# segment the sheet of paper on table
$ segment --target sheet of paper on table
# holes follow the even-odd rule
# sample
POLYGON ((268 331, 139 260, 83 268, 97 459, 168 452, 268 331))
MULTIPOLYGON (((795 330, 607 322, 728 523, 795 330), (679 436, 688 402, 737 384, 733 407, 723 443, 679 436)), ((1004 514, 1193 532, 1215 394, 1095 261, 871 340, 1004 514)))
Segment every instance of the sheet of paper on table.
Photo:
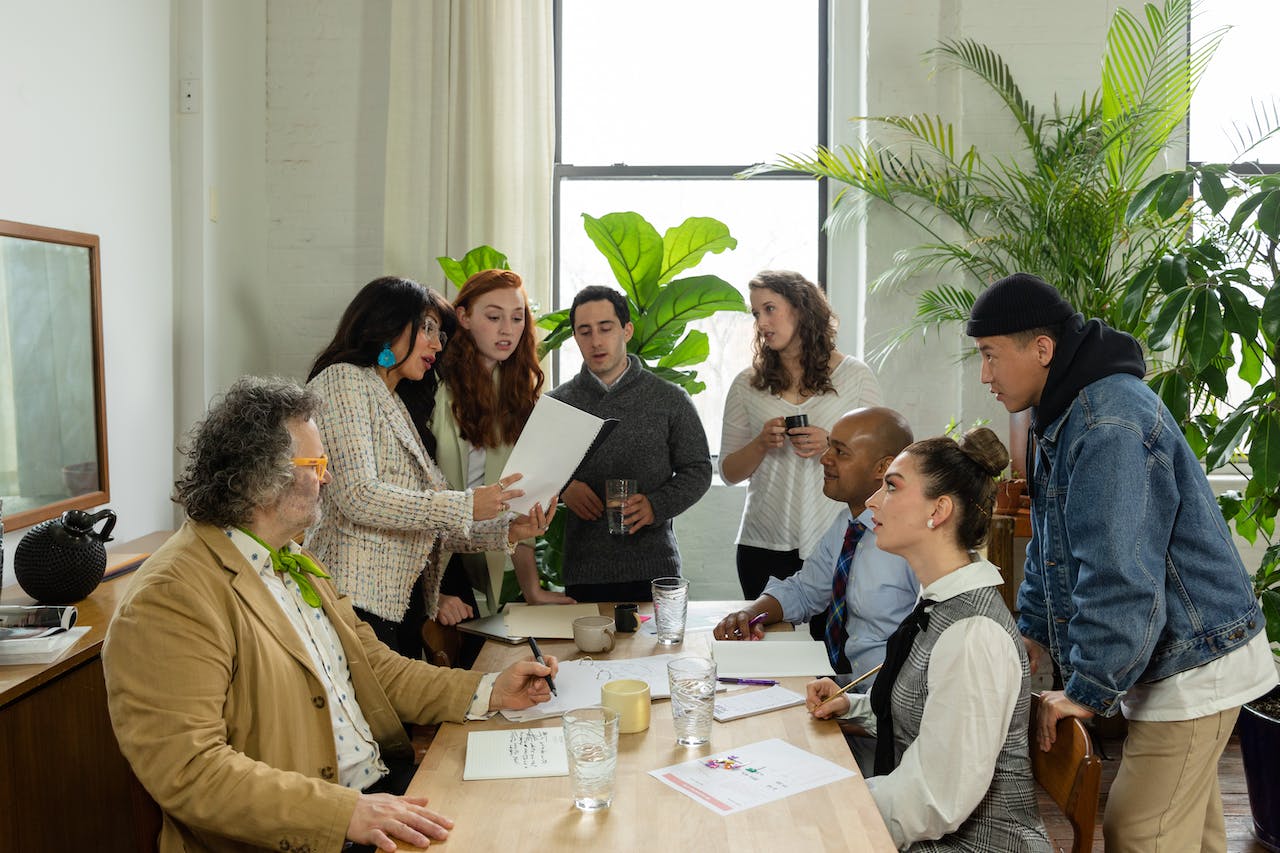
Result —
POLYGON ((745 691, 719 697, 715 700, 713 716, 716 721, 723 722, 804 704, 805 696, 781 686, 776 685, 760 690, 745 691))
POLYGON ((572 709, 601 703, 601 686, 606 682, 618 679, 639 679, 649 684, 651 698, 668 698, 670 694, 666 665, 676 655, 664 654, 645 657, 614 660, 596 660, 580 659, 561 662, 555 679, 557 694, 546 702, 521 710, 503 710, 501 715, 514 722, 526 722, 558 716, 572 709))
POLYGON ((595 604, 551 605, 528 605, 523 603, 513 602, 507 604, 503 611, 506 627, 509 634, 526 637, 561 639, 573 639, 573 620, 583 616, 599 616, 599 607, 595 604))
POLYGON ((811 640, 807 643, 798 641, 788 642, 717 641, 712 642, 712 655, 717 663, 717 676, 727 677, 771 678, 793 676, 830 676, 835 674, 830 663, 824 643, 811 640))
POLYGON ((650 776, 683 793, 718 814, 729 815, 857 775, 855 771, 847 769, 779 739, 770 739, 651 771, 650 776))
MULTIPOLYGON (((689 601, 687 607, 685 632, 710 631, 730 612, 738 608, 726 608, 725 602, 703 602, 689 601)), ((644 633, 650 635, 656 635, 656 623, 651 619, 639 629, 644 633)))
POLYGON ((472 731, 468 733, 463 780, 479 780, 566 776, 568 769, 563 730, 560 726, 496 731, 472 731))
POLYGON ((549 499, 571 480, 574 473, 591 450, 606 437, 618 421, 614 419, 603 419, 544 394, 539 398, 514 447, 502 472, 503 478, 515 473, 524 475, 513 487, 524 491, 525 495, 509 502, 511 510, 525 515, 536 502, 546 507, 549 499))

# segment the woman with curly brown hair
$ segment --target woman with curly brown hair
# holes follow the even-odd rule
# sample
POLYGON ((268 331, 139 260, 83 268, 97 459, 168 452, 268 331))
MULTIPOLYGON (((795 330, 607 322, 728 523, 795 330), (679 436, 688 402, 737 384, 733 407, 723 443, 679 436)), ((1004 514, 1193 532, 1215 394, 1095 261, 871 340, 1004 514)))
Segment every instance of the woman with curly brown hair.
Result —
POLYGON ((797 272, 764 270, 748 283, 756 333, 753 364, 734 379, 725 402, 719 469, 724 481, 731 484, 748 479, 747 499, 737 540, 737 569, 744 597, 751 601, 760 595, 770 577, 785 578, 797 572, 842 507, 822 494, 823 471, 820 458, 827 446, 827 431, 843 413, 859 407, 878 405, 882 399, 878 382, 866 363, 835 350, 836 319, 821 290, 797 272), (786 419, 802 415, 807 425, 787 427, 786 419))
MULTIPOLYGON (((475 488, 496 482, 539 396, 544 376, 538 364, 531 312, 520 276, 513 271, 492 269, 479 272, 467 279, 453 302, 459 328, 442 363, 431 427, 437 441, 436 459, 453 489, 475 488)), ((498 609, 507 560, 505 552, 495 551, 484 554, 453 555, 445 574, 441 591, 473 601, 472 587, 484 591, 490 611, 498 609)), ((565 595, 540 588, 532 541, 522 542, 510 556, 523 596, 529 604, 572 603, 565 595)), ((439 620, 446 625, 447 613, 439 620)))

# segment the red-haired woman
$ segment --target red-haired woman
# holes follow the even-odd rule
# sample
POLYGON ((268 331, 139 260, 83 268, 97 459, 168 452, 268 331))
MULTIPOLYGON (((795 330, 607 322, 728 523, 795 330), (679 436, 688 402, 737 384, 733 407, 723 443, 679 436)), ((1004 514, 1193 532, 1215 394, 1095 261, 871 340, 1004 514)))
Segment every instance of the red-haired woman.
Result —
POLYGON ((737 540, 737 568, 744 597, 751 601, 762 593, 770 577, 784 578, 796 573, 842 507, 824 496, 821 457, 827 446, 827 432, 840 416, 855 408, 880 404, 879 383, 866 363, 835 350, 836 319, 822 291, 796 271, 763 271, 749 282, 750 302, 756 328, 754 364, 734 378, 725 403, 719 468, 722 478, 730 484, 748 480, 747 500, 737 540), (787 429, 785 418, 800 415, 807 417, 807 425, 787 429))
MULTIPOLYGON (((453 303, 459 327, 442 363, 431 428, 437 442, 436 457, 452 488, 465 489, 496 483, 540 393, 544 377, 538 363, 530 309, 520 276, 511 270, 479 271, 464 283, 453 303)), ((498 608, 507 559, 504 552, 494 551, 483 554, 454 555, 446 572, 441 592, 467 598, 471 587, 484 591, 491 612, 498 608)), ((520 542, 511 558, 523 596, 529 604, 572 603, 565 595, 540 588, 532 541, 520 542)), ((438 620, 447 625, 450 615, 443 608, 438 620)))

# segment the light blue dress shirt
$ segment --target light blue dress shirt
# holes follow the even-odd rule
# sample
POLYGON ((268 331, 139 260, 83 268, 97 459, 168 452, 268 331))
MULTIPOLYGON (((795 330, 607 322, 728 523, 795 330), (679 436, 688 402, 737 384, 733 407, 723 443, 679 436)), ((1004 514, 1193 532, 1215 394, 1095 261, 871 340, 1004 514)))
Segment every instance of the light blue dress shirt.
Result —
MULTIPOLYGON (((845 653, 852 667, 850 678, 856 678, 883 662, 886 640, 914 608, 919 596, 919 583, 904 558, 879 550, 877 546, 871 511, 866 509, 857 519, 868 528, 857 545, 845 593, 847 604, 845 653)), ((833 577, 851 515, 847 507, 842 510, 798 572, 787 579, 771 579, 763 591, 781 604, 784 619, 792 623, 807 620, 825 610, 831 602, 833 577)), ((875 680, 873 676, 855 687, 855 692, 868 692, 875 680)))

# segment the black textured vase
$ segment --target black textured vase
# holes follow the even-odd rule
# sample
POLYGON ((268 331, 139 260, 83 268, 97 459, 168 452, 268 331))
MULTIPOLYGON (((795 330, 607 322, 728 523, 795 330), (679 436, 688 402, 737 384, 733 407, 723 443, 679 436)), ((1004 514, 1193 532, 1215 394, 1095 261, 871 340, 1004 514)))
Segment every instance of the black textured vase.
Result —
POLYGON ((23 590, 41 603, 55 605, 73 604, 87 597, 102 580, 106 565, 105 542, 110 541, 110 534, 116 522, 116 514, 108 509, 91 515, 77 509, 63 513, 60 519, 52 519, 34 526, 19 543, 13 555, 14 573, 23 590), (103 519, 107 520, 100 534, 93 530, 94 524, 103 519))

